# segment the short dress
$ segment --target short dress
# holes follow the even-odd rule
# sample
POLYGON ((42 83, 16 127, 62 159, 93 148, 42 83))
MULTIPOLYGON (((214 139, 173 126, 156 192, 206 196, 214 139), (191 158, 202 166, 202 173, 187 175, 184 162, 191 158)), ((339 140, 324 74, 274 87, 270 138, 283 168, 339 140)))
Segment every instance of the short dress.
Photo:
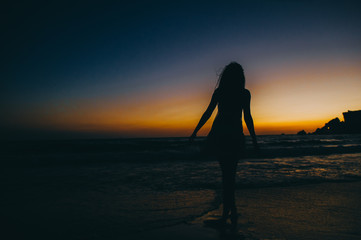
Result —
POLYGON ((211 129, 207 137, 205 149, 207 154, 212 155, 219 157, 227 155, 237 156, 235 157, 241 158, 244 152, 245 144, 245 138, 243 133, 242 120, 242 113, 245 105, 250 98, 249 90, 248 92, 245 88, 243 92, 239 93, 235 96, 223 96, 218 88, 214 93, 217 100, 218 112, 211 129))

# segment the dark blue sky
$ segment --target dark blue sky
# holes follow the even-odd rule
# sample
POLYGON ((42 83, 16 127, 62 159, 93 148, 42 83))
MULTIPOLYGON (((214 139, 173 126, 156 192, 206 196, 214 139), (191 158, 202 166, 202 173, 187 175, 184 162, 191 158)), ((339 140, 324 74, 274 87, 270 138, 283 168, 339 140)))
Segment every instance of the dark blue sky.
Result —
MULTIPOLYGON (((191 84, 195 78, 180 78, 180 75, 203 76, 206 69, 211 70, 206 74, 211 74, 232 60, 243 61, 250 70, 279 68, 288 64, 292 58, 296 63, 311 61, 316 62, 334 58, 357 63, 361 52, 360 1, 280 1, 183 1, 179 4, 168 1, 132 1, 122 2, 118 1, 50 2, 35 3, 31 1, 22 3, 13 3, 5 6, 5 13, 2 18, 3 34, 3 63, 1 74, 1 107, 5 115, 0 124, 5 128, 9 125, 26 125, 26 117, 44 111, 51 116, 54 106, 62 107, 82 101, 103 103, 115 99, 132 102, 136 96, 162 88, 168 88, 191 84)), ((267 80, 258 78, 259 83, 267 80)))

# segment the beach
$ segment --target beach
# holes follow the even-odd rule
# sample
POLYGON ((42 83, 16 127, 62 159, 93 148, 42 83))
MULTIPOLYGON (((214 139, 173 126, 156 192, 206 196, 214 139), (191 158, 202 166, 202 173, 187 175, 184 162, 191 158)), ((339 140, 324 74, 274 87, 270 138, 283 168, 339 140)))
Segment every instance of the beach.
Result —
MULTIPOLYGON (((101 206, 105 196, 96 198, 83 202, 74 203, 77 196, 72 196, 72 204, 55 197, 52 205, 50 200, 37 198, 35 192, 30 195, 24 195, 16 202, 6 201, 6 196, 1 199, 1 209, 3 221, 2 239, 28 239, 32 238, 43 239, 178 239, 202 239, 206 240, 217 239, 361 239, 361 231, 359 227, 361 223, 361 182, 342 182, 338 183, 325 183, 286 187, 273 187, 253 189, 238 189, 236 193, 236 201, 240 216, 238 227, 239 233, 235 235, 223 236, 218 230, 205 227, 203 221, 209 219, 213 219, 221 216, 221 205, 220 207, 192 220, 170 224, 171 226, 148 228, 142 231, 129 232, 124 230, 125 221, 132 218, 125 219, 116 214, 114 204, 115 199, 107 199, 109 205, 114 207, 108 211, 104 211, 101 206)), ((150 216, 138 216, 136 211, 133 222, 143 222, 135 218, 160 218, 154 214, 150 216)), ((168 214, 164 214, 165 219, 168 214)))
MULTIPOLYGON (((360 215, 361 211, 361 182, 350 182, 348 183, 326 183, 307 185, 292 187, 278 187, 254 189, 243 189, 237 191, 237 205, 240 215, 238 227, 239 233, 237 239, 356 239, 361 239, 361 231, 360 227, 361 221, 360 215)), ((189 223, 167 228, 159 229, 140 234, 136 234, 129 239, 175 239, 226 239, 218 230, 206 228, 203 223, 204 220, 222 216, 220 207, 189 223)))
POLYGON ((248 157, 239 161, 236 178, 236 202, 239 214, 238 235, 225 234, 203 225, 203 221, 221 217, 221 175, 218 161, 204 156, 200 153, 202 139, 190 146, 185 138, 88 140, 68 141, 10 142, 2 144, 0 184, 1 189, 0 208, 2 227, 2 239, 164 239, 352 239, 360 239, 361 209, 361 145, 359 136, 299 136, 259 136, 262 154, 253 156, 250 150, 248 157))
POLYGON ((301 1, 262 0, 250 1, 3 1, 1 18, 2 44, 0 125, 0 240, 248 240, 328 240, 361 240, 361 0, 331 1, 301 1))

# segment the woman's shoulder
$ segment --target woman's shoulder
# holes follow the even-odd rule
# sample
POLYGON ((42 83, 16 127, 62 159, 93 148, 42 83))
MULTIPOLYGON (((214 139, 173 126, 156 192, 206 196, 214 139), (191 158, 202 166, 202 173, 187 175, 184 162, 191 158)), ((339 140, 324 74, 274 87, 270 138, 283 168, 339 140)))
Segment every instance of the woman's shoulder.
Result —
POLYGON ((214 96, 218 97, 220 94, 220 89, 218 88, 216 88, 213 93, 214 96))
MULTIPOLYGON (((244 88, 241 92, 241 95, 246 97, 250 97, 251 95, 251 94, 249 90, 244 88)), ((213 93, 213 96, 217 97, 222 94, 222 91, 218 88, 216 88, 213 93)))
POLYGON ((249 90, 248 89, 244 89, 242 93, 245 97, 250 98, 251 94, 249 90))

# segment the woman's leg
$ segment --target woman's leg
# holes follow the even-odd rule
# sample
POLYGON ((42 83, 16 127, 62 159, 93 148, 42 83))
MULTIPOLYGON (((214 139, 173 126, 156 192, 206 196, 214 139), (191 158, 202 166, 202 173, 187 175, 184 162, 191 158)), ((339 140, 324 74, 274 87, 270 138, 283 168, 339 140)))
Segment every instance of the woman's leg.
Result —
POLYGON ((222 176, 223 198, 223 212, 222 217, 225 221, 228 217, 231 212, 231 216, 232 224, 237 224, 237 211, 235 203, 235 177, 237 165, 237 159, 232 156, 225 156, 225 158, 221 159, 220 163, 222 171, 222 176))

